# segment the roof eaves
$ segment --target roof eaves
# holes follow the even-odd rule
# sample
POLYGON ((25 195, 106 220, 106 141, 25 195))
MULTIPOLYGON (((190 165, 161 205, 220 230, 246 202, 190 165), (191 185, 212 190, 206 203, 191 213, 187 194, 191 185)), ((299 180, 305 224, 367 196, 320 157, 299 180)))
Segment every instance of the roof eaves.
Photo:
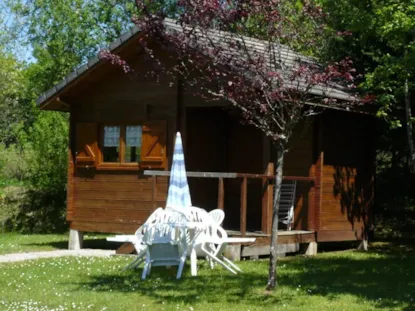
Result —
MULTIPOLYGON (((95 57, 90 58, 87 62, 74 70, 67 75, 56 85, 50 89, 40 95, 36 101, 37 106, 41 105, 51 98, 57 93, 65 88, 73 81, 93 67, 99 63, 101 59, 97 56, 93 56, 95 57)), ((134 26, 124 33, 118 38, 109 44, 109 50, 113 51, 119 47, 130 39, 139 32, 139 26, 134 26)))

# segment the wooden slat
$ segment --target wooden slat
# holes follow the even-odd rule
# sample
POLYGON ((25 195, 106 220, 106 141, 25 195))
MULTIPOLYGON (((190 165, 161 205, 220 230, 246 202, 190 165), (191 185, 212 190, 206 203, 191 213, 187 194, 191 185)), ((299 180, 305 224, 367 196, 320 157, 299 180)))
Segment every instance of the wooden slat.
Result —
POLYGON ((150 215, 152 210, 140 210, 120 208, 115 209, 111 209, 99 207, 85 207, 83 208, 78 208, 75 213, 74 218, 78 219, 81 217, 91 217, 90 221, 94 221, 97 219, 107 219, 109 222, 113 219, 123 220, 124 218, 126 221, 133 220, 137 220, 142 221, 146 219, 150 215))
POLYGON ((246 230, 247 210, 247 179, 246 177, 242 179, 241 187, 240 212, 240 227, 241 235, 244 236, 246 235, 246 230))
POLYGON ((111 233, 115 233, 132 234, 138 229, 139 225, 135 224, 118 223, 91 222, 86 220, 80 221, 75 220, 70 223, 70 228, 76 230, 84 232, 94 232, 111 233))
MULTIPOLYGON (((78 169, 75 178, 76 182, 82 181, 89 182, 122 182, 129 183, 127 182, 138 183, 151 183, 151 177, 142 175, 141 173, 124 171, 112 171, 98 172, 94 172, 90 170, 82 170, 82 171, 78 169)), ((168 183, 168 177, 158 177, 158 183, 168 183)))
POLYGON ((324 171, 324 175, 327 176, 332 176, 338 173, 353 175, 357 175, 358 173, 358 169, 354 167, 350 167, 344 166, 341 167, 329 165, 325 164, 323 169, 324 171))
POLYGON ((349 230, 322 230, 318 232, 317 233, 317 241, 320 242, 340 241, 344 241, 361 240, 362 238, 363 231, 361 229, 353 230, 349 230))
MULTIPOLYGON (((81 190, 75 189, 75 199, 83 198, 94 199, 105 199, 124 200, 128 199, 132 200, 147 201, 152 201, 152 195, 151 191, 126 191, 114 190, 116 191, 109 190, 105 191, 97 190, 81 190)), ((156 201, 162 201, 166 199, 167 193, 156 193, 156 201)))
MULTIPOLYGON (((323 223, 322 222, 320 230, 351 230, 353 227, 350 221, 329 221, 329 222, 323 223)), ((354 225, 354 227, 361 225, 363 225, 363 223, 356 222, 354 225)))
MULTIPOLYGON (((77 190, 86 191, 90 190, 93 191, 100 191, 104 190, 105 191, 109 190, 114 191, 130 191, 137 192, 152 191, 153 187, 153 183, 145 182, 126 182, 106 181, 108 182, 102 181, 76 181, 75 186, 77 190)), ((167 191, 168 185, 167 183, 157 183, 156 187, 162 191, 167 191)))
POLYGON ((223 178, 218 178, 218 204, 217 208, 223 210, 224 210, 224 194, 225 196, 224 189, 224 182, 223 178))
MULTIPOLYGON (((126 199, 114 200, 116 199, 106 199, 98 198, 92 199, 84 198, 80 198, 74 201, 74 205, 75 209, 84 208, 96 208, 119 209, 130 209, 147 211, 151 211, 153 207, 153 202, 151 201, 130 200, 126 199)), ((165 200, 156 201, 156 206, 164 206, 165 200)))
MULTIPOLYGON (((338 212, 337 213, 333 213, 327 214, 323 213, 321 216, 321 225, 324 226, 325 224, 329 224, 333 222, 343 222, 347 223, 348 226, 350 226, 350 222, 348 219, 348 218, 347 214, 343 214, 338 212)), ((354 223, 363 223, 363 221, 361 220, 355 220, 354 223)))

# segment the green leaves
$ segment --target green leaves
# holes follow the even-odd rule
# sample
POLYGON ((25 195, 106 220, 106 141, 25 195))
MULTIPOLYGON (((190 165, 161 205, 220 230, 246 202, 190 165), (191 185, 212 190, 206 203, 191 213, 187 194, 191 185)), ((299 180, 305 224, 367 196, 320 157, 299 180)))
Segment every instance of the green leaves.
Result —
POLYGON ((374 94, 378 97, 379 110, 378 115, 388 121, 393 129, 402 125, 394 119, 402 119, 401 110, 403 106, 402 96, 404 83, 406 79, 413 81, 415 77, 415 4, 414 0, 343 0, 337 1, 319 0, 329 13, 329 23, 332 29, 339 31, 352 31, 353 35, 342 40, 333 40, 331 47, 327 52, 328 58, 339 58, 349 54, 355 61, 358 71, 365 75, 360 84, 361 91, 374 94))
POLYGON ((26 36, 21 37, 24 43, 31 45, 36 63, 31 71, 36 71, 36 78, 31 77, 32 88, 36 89, 38 95, 51 87, 58 82, 73 69, 89 58, 96 55, 97 51, 119 36, 127 29, 132 26, 131 16, 134 11, 134 6, 132 2, 127 0, 116 1, 110 0, 101 0, 97 1, 87 0, 35 0, 31 1, 16 0, 8 2, 12 10, 25 25, 26 36))

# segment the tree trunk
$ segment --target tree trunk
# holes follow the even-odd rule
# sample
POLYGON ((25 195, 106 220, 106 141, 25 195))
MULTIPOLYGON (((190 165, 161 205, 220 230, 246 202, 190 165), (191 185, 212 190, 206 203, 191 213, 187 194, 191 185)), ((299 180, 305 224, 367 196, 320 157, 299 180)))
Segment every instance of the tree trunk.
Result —
POLYGON ((413 138, 412 118, 411 107, 409 89, 408 85, 408 81, 406 78, 405 83, 405 104, 406 122, 406 126, 408 143, 410 154, 410 164, 412 171, 415 171, 415 148, 413 138))
POLYGON ((278 238, 279 216, 278 218, 279 210, 279 206, 283 173, 284 149, 283 145, 277 142, 276 149, 277 154, 276 157, 276 169, 275 186, 273 206, 272 225, 272 229, 270 247, 270 256, 269 271, 268 282, 266 288, 269 291, 273 289, 277 286, 277 252, 278 238))

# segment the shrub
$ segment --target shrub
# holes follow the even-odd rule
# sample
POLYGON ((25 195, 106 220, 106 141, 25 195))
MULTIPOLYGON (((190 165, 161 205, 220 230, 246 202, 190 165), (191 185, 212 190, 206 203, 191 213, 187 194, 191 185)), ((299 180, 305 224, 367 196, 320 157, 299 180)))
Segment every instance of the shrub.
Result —
POLYGON ((65 218, 67 167, 68 124, 66 116, 60 113, 52 112, 41 112, 30 130, 19 132, 20 147, 14 146, 5 147, 0 145, 0 180, 4 180, 4 185, 0 193, 0 216, 8 221, 9 229, 26 233, 44 233, 61 232, 67 229, 65 218), (17 182, 22 187, 9 187, 17 182))
POLYGON ((4 181, 6 180, 10 180, 10 182, 17 181, 23 181, 29 177, 29 170, 27 158, 31 150, 20 147, 16 145, 11 145, 6 148, 5 144, 0 144, 0 179, 4 181))

